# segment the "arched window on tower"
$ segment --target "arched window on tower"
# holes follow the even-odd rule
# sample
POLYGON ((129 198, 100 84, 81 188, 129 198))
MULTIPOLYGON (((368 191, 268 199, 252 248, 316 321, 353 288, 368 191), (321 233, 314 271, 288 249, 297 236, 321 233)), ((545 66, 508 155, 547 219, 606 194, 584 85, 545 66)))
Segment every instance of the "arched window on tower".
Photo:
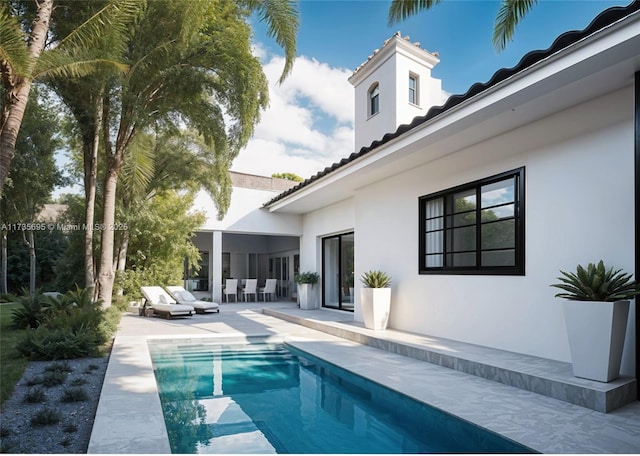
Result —
POLYGON ((379 112, 379 85, 376 81, 370 88, 368 92, 368 100, 369 108, 368 113, 370 117, 379 112))

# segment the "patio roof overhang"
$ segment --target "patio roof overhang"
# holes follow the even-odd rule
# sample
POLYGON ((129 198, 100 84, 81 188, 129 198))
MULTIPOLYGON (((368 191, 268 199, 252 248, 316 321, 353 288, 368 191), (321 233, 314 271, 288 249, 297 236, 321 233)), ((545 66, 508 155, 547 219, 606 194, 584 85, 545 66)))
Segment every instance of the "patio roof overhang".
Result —
POLYGON ((537 59, 531 52, 514 68, 497 72, 489 83, 474 86, 458 101, 450 99, 440 111, 417 119, 409 126, 401 126, 398 130, 336 164, 265 204, 265 208, 272 212, 303 214, 352 197, 358 189, 464 149, 586 101, 633 84, 635 72, 640 71, 640 9, 636 3, 621 9, 625 14, 603 26, 595 27, 598 18, 586 29, 580 32, 570 32, 562 36, 546 51, 537 51, 547 55, 537 59), (505 78, 498 78, 503 71, 511 73, 505 78), (562 43, 563 39, 570 40, 570 44, 562 43), (552 52, 555 46, 561 50, 552 52), (535 63, 527 63, 533 58, 535 63))

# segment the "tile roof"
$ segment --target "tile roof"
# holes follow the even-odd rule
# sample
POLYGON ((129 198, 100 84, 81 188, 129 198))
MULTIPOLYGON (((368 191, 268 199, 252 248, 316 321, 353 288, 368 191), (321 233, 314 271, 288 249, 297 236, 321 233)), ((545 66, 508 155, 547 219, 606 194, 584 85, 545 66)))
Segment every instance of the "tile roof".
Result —
POLYGON ((400 125, 395 132, 387 133, 379 140, 373 141, 370 146, 366 146, 321 171, 292 188, 278 195, 263 205, 267 207, 302 189, 392 140, 408 132, 414 128, 434 118, 520 72, 558 52, 640 10, 640 0, 635 0, 625 7, 613 7, 605 10, 595 17, 589 25, 581 30, 575 30, 566 32, 557 37, 550 47, 545 50, 534 50, 524 55, 517 65, 511 68, 502 68, 495 72, 489 81, 482 83, 475 83, 463 94, 453 95, 441 106, 434 106, 425 115, 414 118, 410 124, 400 125))

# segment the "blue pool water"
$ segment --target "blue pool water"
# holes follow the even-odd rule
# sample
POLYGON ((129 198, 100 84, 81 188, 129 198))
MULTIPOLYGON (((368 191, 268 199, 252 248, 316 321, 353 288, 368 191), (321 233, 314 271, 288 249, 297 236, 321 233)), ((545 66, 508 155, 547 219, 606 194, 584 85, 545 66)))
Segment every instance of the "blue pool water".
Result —
POLYGON ((173 453, 527 453, 529 449, 325 362, 284 344, 264 343, 164 343, 152 342, 150 348, 166 424, 173 453))

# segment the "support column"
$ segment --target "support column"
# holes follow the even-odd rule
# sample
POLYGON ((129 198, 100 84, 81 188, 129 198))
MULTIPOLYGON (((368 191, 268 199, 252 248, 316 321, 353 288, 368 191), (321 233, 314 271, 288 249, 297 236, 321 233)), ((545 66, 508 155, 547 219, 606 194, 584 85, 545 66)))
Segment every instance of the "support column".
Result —
MULTIPOLYGON (((634 209, 635 233, 635 267, 634 276, 635 280, 640 280, 640 177, 640 72, 635 72, 634 123, 635 172, 634 185, 635 205, 634 209)), ((640 296, 636 296, 635 303, 635 333, 636 373, 638 398, 640 401, 640 307, 638 304, 640 300, 640 296)))
POLYGON ((212 298, 214 302, 221 303, 222 301, 222 231, 212 231, 212 247, 211 251, 212 265, 212 298))

